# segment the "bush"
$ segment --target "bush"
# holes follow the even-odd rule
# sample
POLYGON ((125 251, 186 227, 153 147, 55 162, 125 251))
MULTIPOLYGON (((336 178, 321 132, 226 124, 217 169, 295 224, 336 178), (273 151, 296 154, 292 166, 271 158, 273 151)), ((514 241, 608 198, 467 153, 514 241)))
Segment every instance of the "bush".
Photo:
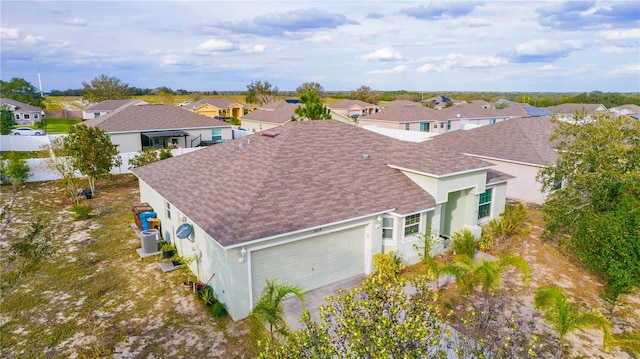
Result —
POLYGON ((227 312, 225 307, 223 303, 216 301, 214 304, 207 306, 208 311, 214 316, 214 317, 219 318, 223 317, 227 315, 227 312))
POLYGON ((452 242, 452 249, 457 255, 464 256, 471 258, 475 257, 476 247, 475 238, 470 230, 466 229, 455 233, 451 236, 452 242))
POLYGON ((76 204, 71 207, 71 210, 74 214, 74 218, 77 220, 85 220, 89 218, 90 217, 89 215, 92 209, 90 203, 86 202, 84 203, 80 203, 76 204))
POLYGON ((478 248, 483 251, 489 250, 493 248, 494 244, 494 239, 491 235, 483 234, 480 239, 478 243, 478 248))
POLYGON ((377 275, 380 281, 385 282, 398 281, 398 276, 402 268, 402 262, 400 257, 397 257, 393 251, 388 252, 390 253, 379 253, 373 256, 373 263, 376 269, 377 275))
POLYGON ((0 168, 0 176, 3 183, 11 183, 15 189, 21 186, 28 177, 30 172, 30 167, 23 158, 20 158, 18 154, 13 152, 8 155, 8 160, 5 164, 4 160, 0 168))

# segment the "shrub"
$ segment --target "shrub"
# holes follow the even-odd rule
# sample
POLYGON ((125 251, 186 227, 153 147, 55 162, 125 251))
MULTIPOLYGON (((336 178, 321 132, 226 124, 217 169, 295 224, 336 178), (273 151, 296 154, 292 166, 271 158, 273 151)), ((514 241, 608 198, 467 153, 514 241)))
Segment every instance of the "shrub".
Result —
POLYGON ((162 160, 173 157, 173 155, 170 149, 161 149, 159 152, 159 160, 162 160))
POLYGON ((493 237, 489 235, 483 234, 480 239, 478 243, 478 248, 483 251, 489 250, 493 248, 494 244, 494 239, 493 237))
POLYGON ((457 255, 464 256, 471 258, 475 257, 476 247, 475 238, 470 230, 466 229, 455 233, 451 236, 452 242, 452 249, 457 255))
POLYGON ((225 307, 223 303, 217 301, 211 305, 207 306, 208 311, 214 316, 214 317, 219 318, 223 317, 227 315, 227 312, 225 307))
POLYGON ((87 202, 83 202, 85 203, 80 203, 76 204, 71 207, 71 210, 74 214, 74 218, 77 220, 83 220, 88 219, 92 208, 91 209, 91 204, 87 202))
POLYGON ((2 178, 3 182, 12 184, 15 189, 21 186, 28 177, 30 172, 30 168, 24 159, 20 158, 17 154, 11 153, 7 162, 2 166, 0 175, 2 178))
POLYGON ((402 268, 402 262, 400 257, 397 257, 393 251, 386 253, 379 253, 373 256, 373 263, 376 268, 378 279, 383 282, 389 282, 398 280, 398 276, 402 268))

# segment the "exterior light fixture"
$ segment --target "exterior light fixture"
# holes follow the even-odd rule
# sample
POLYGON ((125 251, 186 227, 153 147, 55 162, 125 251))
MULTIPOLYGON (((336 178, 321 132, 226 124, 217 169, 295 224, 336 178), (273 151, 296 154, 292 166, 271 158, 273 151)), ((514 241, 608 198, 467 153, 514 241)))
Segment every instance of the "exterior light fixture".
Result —
POLYGON ((240 252, 239 264, 240 263, 244 263, 246 261, 247 255, 247 250, 243 247, 240 252))
POLYGON ((381 227, 382 219, 383 218, 379 215, 376 219, 376 221, 375 228, 378 229, 381 227))

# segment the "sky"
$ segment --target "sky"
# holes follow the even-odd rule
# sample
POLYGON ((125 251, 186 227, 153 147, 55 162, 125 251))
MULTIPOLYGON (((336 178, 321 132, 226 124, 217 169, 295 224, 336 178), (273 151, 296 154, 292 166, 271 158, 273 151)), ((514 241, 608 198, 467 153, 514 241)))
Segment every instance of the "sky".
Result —
POLYGON ((191 91, 243 91, 254 81, 267 81, 282 91, 292 91, 305 82, 318 82, 327 91, 352 91, 362 86, 381 91, 488 91, 511 92, 640 92, 640 1, 444 1, 134 1, 27 1, 1 0, 0 5, 0 79, 23 78, 38 88, 38 72, 44 91, 82 88, 82 84, 102 75, 113 76, 134 87, 147 88, 166 87, 191 91))

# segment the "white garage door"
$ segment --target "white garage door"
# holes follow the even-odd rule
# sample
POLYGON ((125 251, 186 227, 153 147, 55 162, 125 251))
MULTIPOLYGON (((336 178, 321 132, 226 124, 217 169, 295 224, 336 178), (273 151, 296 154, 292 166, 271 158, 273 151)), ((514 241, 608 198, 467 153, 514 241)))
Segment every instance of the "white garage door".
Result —
POLYGON ((278 279, 278 283, 283 283, 300 286, 306 291, 310 290, 364 273, 364 244, 365 230, 363 226, 331 233, 251 252, 251 265, 253 304, 260 296, 265 284, 265 279, 278 279))

